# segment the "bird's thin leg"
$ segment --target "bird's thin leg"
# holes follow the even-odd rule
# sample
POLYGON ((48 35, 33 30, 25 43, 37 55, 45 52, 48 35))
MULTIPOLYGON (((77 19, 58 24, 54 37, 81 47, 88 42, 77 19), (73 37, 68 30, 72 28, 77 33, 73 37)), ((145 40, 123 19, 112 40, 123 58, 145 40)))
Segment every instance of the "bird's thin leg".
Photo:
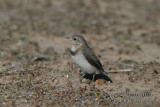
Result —
POLYGON ((84 74, 78 79, 81 80, 84 76, 85 74, 84 74))
POLYGON ((95 73, 93 75, 92 82, 93 84, 95 77, 95 73))
POLYGON ((86 74, 81 75, 83 76, 79 76, 81 77, 76 80, 77 81, 81 80, 84 76, 86 74))
POLYGON ((80 81, 84 76, 85 74, 82 75, 82 76, 75 81, 77 87, 78 83, 79 81, 80 83, 80 81))

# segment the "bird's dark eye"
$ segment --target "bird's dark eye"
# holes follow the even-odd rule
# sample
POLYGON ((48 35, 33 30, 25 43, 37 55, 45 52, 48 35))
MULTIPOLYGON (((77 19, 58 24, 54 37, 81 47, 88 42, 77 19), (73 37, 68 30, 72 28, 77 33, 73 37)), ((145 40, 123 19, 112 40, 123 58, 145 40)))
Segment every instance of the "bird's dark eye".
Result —
POLYGON ((73 40, 78 40, 75 38, 73 38, 73 40))

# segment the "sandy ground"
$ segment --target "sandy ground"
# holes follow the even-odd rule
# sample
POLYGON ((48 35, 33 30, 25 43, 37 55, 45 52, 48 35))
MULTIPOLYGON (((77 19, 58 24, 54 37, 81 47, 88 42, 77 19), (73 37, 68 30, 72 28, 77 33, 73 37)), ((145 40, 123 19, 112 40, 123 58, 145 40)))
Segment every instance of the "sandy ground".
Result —
POLYGON ((72 106, 79 107, 83 106, 90 107, 104 107, 108 106, 133 107, 139 106, 140 107, 160 107, 160 22, 160 0, 83 0, 79 1, 63 0, 14 0, 14 2, 10 0, 6 0, 4 1, 0 1, 0 106, 5 107, 12 107, 31 106, 35 107, 58 106, 64 106, 68 107, 72 106), (94 50, 101 61, 105 70, 109 72, 108 77, 112 78, 113 84, 103 78, 97 76, 94 85, 89 83, 90 81, 87 76, 81 82, 76 80, 80 77, 79 69, 78 66, 74 64, 70 56, 69 51, 71 43, 64 37, 73 34, 80 34, 84 36, 89 44, 94 50), (109 94, 112 100, 110 100, 107 94, 109 94))

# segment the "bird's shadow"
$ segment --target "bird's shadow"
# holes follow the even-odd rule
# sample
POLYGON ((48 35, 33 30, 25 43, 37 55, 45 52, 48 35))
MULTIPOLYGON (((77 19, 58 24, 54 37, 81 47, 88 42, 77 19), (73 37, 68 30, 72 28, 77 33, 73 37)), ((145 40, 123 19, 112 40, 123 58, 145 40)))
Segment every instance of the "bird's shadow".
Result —
MULTIPOLYGON (((103 79, 107 81, 110 81, 112 84, 112 81, 109 77, 104 74, 95 74, 94 82, 99 79, 103 79)), ((86 74, 85 73, 84 78, 92 80, 93 76, 93 74, 86 74)))

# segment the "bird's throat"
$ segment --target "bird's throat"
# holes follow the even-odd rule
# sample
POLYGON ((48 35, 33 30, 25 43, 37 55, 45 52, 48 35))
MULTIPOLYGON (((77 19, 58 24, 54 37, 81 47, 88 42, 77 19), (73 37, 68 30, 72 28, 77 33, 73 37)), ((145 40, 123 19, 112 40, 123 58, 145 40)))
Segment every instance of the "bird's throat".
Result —
POLYGON ((79 48, 74 46, 73 45, 70 51, 71 55, 74 55, 72 56, 76 55, 79 50, 79 48))

